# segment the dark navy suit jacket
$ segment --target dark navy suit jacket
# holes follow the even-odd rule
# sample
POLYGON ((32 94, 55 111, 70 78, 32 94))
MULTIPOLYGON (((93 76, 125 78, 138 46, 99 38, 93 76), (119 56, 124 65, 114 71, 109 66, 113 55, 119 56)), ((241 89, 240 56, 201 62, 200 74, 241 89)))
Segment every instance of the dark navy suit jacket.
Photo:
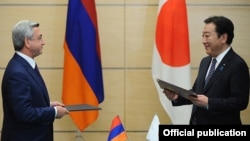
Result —
MULTIPOLYGON (((224 57, 218 66, 212 77, 206 86, 204 86, 204 82, 206 75, 208 69, 212 58, 209 56, 203 58, 200 64, 199 69, 198 75, 193 86, 192 91, 198 94, 205 94, 208 98, 208 106, 209 104, 208 110, 204 107, 200 107, 193 105, 192 113, 191 116, 190 123, 194 121, 198 124, 242 124, 240 117, 240 111, 245 109, 248 105, 249 99, 249 69, 247 65, 243 59, 233 51, 232 47, 224 57)), ((191 102, 181 97, 177 101, 172 104, 176 106, 186 104, 191 104, 191 102)))
POLYGON ((7 66, 3 77, 2 84, 2 99, 4 116, 3 119, 3 124, 2 128, 1 141, 53 141, 53 124, 55 117, 55 111, 53 107, 50 107, 50 102, 48 92, 43 80, 39 74, 30 66, 27 61, 15 53, 13 57, 10 61, 7 66))

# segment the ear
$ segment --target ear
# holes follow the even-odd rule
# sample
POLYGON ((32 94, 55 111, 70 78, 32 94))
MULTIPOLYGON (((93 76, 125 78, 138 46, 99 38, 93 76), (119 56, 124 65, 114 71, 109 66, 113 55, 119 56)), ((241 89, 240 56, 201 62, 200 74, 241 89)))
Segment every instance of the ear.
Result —
POLYGON ((30 40, 26 37, 25 36, 24 43, 24 47, 30 48, 30 40))
POLYGON ((228 34, 224 33, 225 34, 222 34, 220 38, 221 38, 222 43, 226 43, 226 42, 228 38, 228 34))

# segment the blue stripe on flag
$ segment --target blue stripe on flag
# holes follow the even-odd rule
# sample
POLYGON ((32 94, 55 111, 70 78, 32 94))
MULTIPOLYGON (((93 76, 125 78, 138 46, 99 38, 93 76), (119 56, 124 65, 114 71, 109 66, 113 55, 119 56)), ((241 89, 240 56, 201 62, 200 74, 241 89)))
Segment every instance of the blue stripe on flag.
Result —
POLYGON ((110 141, 114 138, 120 134, 125 131, 124 128, 122 124, 119 124, 119 125, 112 129, 109 134, 108 141, 110 141))

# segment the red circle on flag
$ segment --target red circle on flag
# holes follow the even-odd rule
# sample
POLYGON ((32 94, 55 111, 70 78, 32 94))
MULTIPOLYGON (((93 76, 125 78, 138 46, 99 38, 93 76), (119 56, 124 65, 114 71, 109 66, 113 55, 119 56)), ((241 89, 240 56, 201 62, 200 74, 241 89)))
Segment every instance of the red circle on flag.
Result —
POLYGON ((156 28, 156 46, 161 58, 162 62, 167 65, 174 67, 178 67, 186 65, 190 63, 189 44, 188 28, 187 19, 186 7, 185 3, 182 2, 184 1, 179 1, 172 2, 175 0, 168 0, 167 2, 163 4, 160 11, 159 11, 156 28))

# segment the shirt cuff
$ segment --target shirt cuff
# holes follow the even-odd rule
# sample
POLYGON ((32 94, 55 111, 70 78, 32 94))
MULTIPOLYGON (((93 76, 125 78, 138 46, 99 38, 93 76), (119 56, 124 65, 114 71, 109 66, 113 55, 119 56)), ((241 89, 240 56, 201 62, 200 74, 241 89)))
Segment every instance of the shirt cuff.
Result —
POLYGON ((205 108, 208 110, 209 110, 209 105, 207 104, 205 108))
POLYGON ((57 115, 57 109, 58 108, 54 107, 55 111, 55 119, 57 115))

